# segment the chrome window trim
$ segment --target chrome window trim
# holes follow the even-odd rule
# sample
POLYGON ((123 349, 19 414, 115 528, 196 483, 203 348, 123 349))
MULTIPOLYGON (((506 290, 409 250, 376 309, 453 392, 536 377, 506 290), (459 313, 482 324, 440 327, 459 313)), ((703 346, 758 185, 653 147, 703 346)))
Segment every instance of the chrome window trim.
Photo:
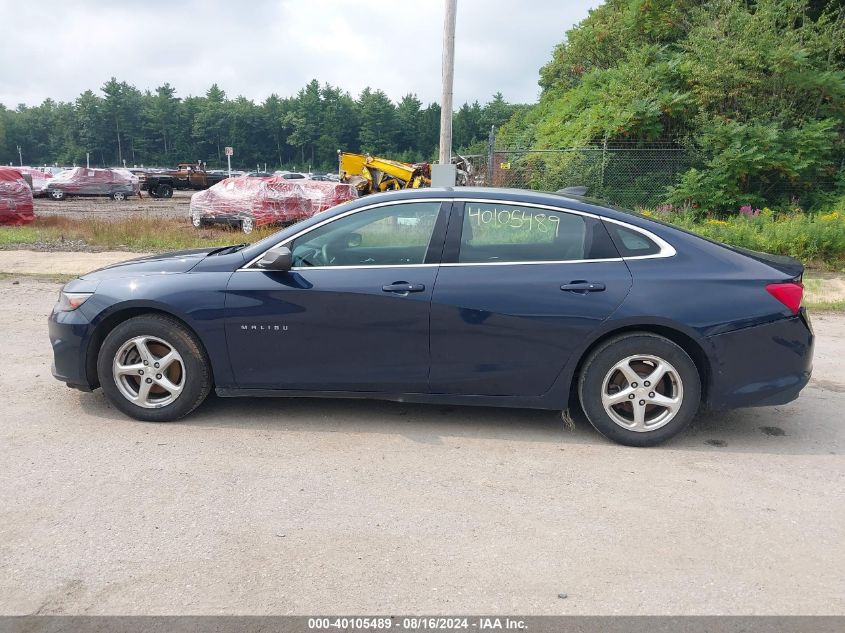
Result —
POLYGON ((439 266, 444 267, 488 266, 502 266, 506 265, 511 266, 536 265, 565 264, 599 263, 618 262, 624 261, 623 258, 602 258, 600 259, 559 260, 516 261, 469 262, 443 263, 439 266))
POLYGON ((622 226, 635 232, 638 232, 654 242, 661 249, 657 254, 647 255, 622 257, 623 260, 633 260, 648 259, 665 258, 675 256, 677 252, 674 247, 663 239, 646 229, 629 224, 623 221, 605 217, 601 220, 622 226))
POLYGON ((340 266, 291 267, 291 271, 302 271, 352 269, 407 268, 415 267, 419 268, 440 266, 447 267, 521 265, 602 263, 674 257, 678 253, 673 246, 650 231, 623 221, 571 208, 531 202, 510 202, 505 199, 456 198, 415 198, 375 203, 351 210, 308 227, 274 245, 239 268, 234 272, 266 272, 264 269, 251 267, 273 248, 285 245, 315 229, 331 222, 372 208, 422 202, 439 202, 442 206, 443 202, 462 203, 470 202, 513 205, 530 207, 574 214, 616 224, 641 234, 659 246, 659 253, 649 255, 596 259, 527 261, 467 262, 424 264, 362 265, 340 266))

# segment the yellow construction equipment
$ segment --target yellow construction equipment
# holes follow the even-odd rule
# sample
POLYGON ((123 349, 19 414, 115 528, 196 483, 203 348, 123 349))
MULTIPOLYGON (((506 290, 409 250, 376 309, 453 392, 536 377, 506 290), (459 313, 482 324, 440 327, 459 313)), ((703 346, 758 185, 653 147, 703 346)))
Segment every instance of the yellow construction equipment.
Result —
POLYGON ((359 195, 391 190, 427 187, 431 185, 431 169, 428 163, 411 164, 372 156, 338 151, 339 161, 339 174, 341 182, 352 184, 358 189, 359 195))

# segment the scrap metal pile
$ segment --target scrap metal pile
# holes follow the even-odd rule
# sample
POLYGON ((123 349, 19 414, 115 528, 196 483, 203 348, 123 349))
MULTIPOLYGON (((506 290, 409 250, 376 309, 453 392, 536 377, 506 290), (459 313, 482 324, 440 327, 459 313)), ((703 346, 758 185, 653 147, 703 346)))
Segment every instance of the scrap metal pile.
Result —
POLYGON ((7 224, 18 225, 30 223, 34 220, 33 197, 32 191, 19 170, 8 168, 0 168, 0 224, 7 224))
POLYGON ((192 222, 196 227, 215 222, 237 225, 248 233, 255 227, 273 224, 286 224, 299 221, 336 205, 358 197, 358 192, 353 185, 327 181, 301 180, 289 180, 282 177, 239 177, 228 178, 208 189, 192 195, 190 207, 192 222))

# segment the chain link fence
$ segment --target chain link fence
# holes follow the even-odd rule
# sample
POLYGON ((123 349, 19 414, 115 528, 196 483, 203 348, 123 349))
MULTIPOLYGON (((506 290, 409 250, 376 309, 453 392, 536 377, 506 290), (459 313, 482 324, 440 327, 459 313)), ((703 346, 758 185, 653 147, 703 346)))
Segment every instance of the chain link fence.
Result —
MULTIPOLYGON (((550 191, 579 186, 586 187, 588 196, 602 199, 619 206, 631 208, 652 207, 666 202, 669 187, 676 184, 682 174, 692 167, 702 167, 705 158, 675 143, 623 144, 589 146, 552 150, 527 149, 495 149, 484 155, 463 156, 470 167, 467 185, 521 188, 550 191)), ((833 171, 820 173, 808 181, 793 182, 785 179, 754 183, 752 189, 759 192, 768 199, 775 199, 798 206, 813 199, 815 193, 834 190, 836 183, 835 164, 833 171)), ((845 172, 845 160, 838 171, 845 172)))
POLYGON ((556 150, 494 150, 487 155, 467 157, 473 168, 472 183, 481 186, 507 187, 554 191, 568 187, 587 186, 587 195, 603 199, 613 204, 628 207, 653 206, 665 201, 668 187, 676 183, 679 176, 691 166, 690 158, 684 149, 671 145, 650 145, 634 147, 591 146, 556 150))

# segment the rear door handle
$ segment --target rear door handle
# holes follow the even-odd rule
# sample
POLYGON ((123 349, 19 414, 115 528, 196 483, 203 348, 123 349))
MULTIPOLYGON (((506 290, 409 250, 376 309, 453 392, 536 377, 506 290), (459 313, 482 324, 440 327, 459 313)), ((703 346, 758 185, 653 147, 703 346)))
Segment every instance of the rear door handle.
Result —
POLYGON ((406 282, 394 282, 394 283, 383 286, 382 290, 385 292, 404 294, 418 292, 423 292, 426 287, 422 284, 413 284, 406 282))
POLYGON ((601 282, 573 281, 573 282, 559 286, 561 291, 586 293, 591 292, 597 292, 604 291, 606 288, 605 284, 601 282))

